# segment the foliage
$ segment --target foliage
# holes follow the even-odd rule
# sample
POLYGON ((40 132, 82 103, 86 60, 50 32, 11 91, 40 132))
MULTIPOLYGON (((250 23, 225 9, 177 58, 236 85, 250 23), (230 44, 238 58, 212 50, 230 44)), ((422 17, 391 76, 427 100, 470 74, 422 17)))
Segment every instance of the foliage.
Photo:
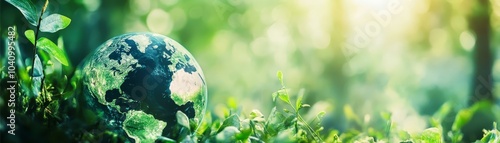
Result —
MULTIPOLYGON (((185 114, 181 112, 176 113, 178 128, 182 128, 179 133, 179 138, 174 139, 159 137, 157 141, 164 142, 300 142, 426 142, 461 142, 463 136, 462 129, 470 122, 477 111, 486 108, 492 108, 491 103, 479 102, 469 108, 461 109, 457 113, 453 113, 454 106, 451 102, 447 102, 441 106, 439 110, 429 117, 430 127, 418 133, 411 133, 397 128, 398 124, 394 124, 391 113, 385 112, 378 114, 377 118, 382 119, 376 124, 383 124, 380 128, 372 126, 361 119, 349 105, 344 106, 343 111, 346 118, 361 128, 352 127, 346 131, 341 133, 335 130, 326 130, 323 125, 326 112, 320 112, 314 115, 306 110, 312 106, 305 103, 305 93, 303 89, 296 95, 291 95, 285 85, 282 72, 276 73, 281 86, 282 87, 268 97, 274 102, 268 115, 256 109, 248 113, 240 113, 237 104, 233 102, 227 103, 227 107, 219 107, 214 110, 229 111, 223 117, 208 112, 199 126, 196 121, 189 120, 185 114), (455 115, 453 122, 449 130, 444 127, 445 119, 451 115, 455 115), (315 117, 310 119, 304 119, 304 117, 315 117)), ((101 134, 93 134, 92 130, 99 130, 99 122, 94 114, 86 111, 79 111, 74 97, 80 94, 77 90, 80 84, 78 71, 65 70, 73 68, 62 45, 63 38, 59 38, 57 44, 48 38, 37 36, 39 32, 53 33, 68 27, 71 21, 68 17, 55 13, 41 18, 48 4, 47 0, 41 11, 37 11, 36 6, 28 0, 24 1, 6 0, 20 10, 30 24, 36 28, 32 30, 25 30, 24 35, 35 46, 31 66, 24 65, 20 61, 19 66, 21 92, 17 95, 24 98, 21 99, 24 115, 19 115, 25 118, 21 123, 39 125, 42 131, 48 131, 57 127, 54 132, 64 139, 94 142, 98 138, 104 136, 109 138, 108 142, 118 142, 123 140, 111 132, 105 132, 101 134), (70 112, 85 122, 82 126, 80 122, 68 122, 72 119, 62 111, 70 112), (74 130, 81 127, 85 131, 74 130), (71 75, 77 75, 72 78, 67 78, 71 75)), ((485 130, 483 138, 476 142, 497 143, 500 139, 500 133, 495 122, 490 130, 485 130)), ((3 72, 0 76, 6 76, 3 72)))
MULTIPOLYGON (((411 134, 405 131, 396 129, 392 123, 390 114, 381 112, 380 116, 386 123, 386 130, 354 130, 341 134, 334 130, 322 132, 323 128, 321 122, 325 113, 321 112, 311 121, 305 121, 302 116, 298 111, 303 108, 309 107, 309 104, 302 104, 300 99, 304 97, 303 92, 297 96, 296 105, 291 104, 290 96, 284 86, 283 81, 282 72, 278 72, 278 78, 283 87, 272 94, 272 99, 277 102, 276 97, 286 104, 281 106, 278 104, 272 109, 270 114, 266 117, 258 110, 254 110, 248 114, 240 114, 234 113, 222 118, 213 118, 212 114, 207 114, 201 125, 190 129, 193 134, 185 133, 184 138, 177 141, 218 142, 333 142, 397 142, 408 143, 415 142, 420 143, 453 142, 462 142, 459 140, 452 140, 452 136, 448 137, 443 135, 443 131, 441 123, 443 117, 450 112, 451 105, 447 103, 443 105, 439 111, 432 117, 430 122, 434 122, 436 127, 431 127, 419 133, 411 134)), ((476 142, 494 143, 498 142, 500 135, 495 122, 492 130, 485 131, 484 138, 476 142)), ((466 124, 467 120, 459 113, 454 123, 454 127, 460 126, 457 124, 466 124)), ((464 109, 459 112, 467 112, 473 114, 477 110, 464 109)), ((184 119, 178 123, 189 130, 184 119)), ((483 102, 470 107, 473 109, 479 108, 483 102)), ((217 110, 231 110, 229 106, 220 109, 217 110)), ((450 134, 460 132, 460 130, 452 130, 450 134)), ((177 139, 167 139, 174 142, 177 139)), ((184 118, 181 114, 177 118, 184 118)))
MULTIPOLYGON (((72 67, 64 50, 62 37, 59 37, 57 44, 47 37, 39 37, 41 32, 54 33, 67 27, 71 21, 68 17, 55 13, 49 13, 46 10, 50 1, 46 0, 42 8, 38 8, 29 0, 6 0, 21 12, 28 22, 33 28, 33 30, 29 29, 24 32, 25 37, 33 44, 33 57, 24 59, 24 53, 20 53, 21 49, 20 45, 15 45, 17 64, 16 72, 17 79, 21 82, 18 82, 19 91, 16 96, 18 98, 17 102, 18 116, 22 119, 33 119, 31 120, 20 120, 26 124, 33 124, 48 125, 48 127, 42 127, 36 130, 42 131, 53 126, 55 126, 69 116, 62 113, 64 102, 69 102, 65 98, 72 94, 76 86, 75 84, 70 85, 70 80, 68 80, 68 76, 73 74, 72 67), (45 13, 49 16, 44 16, 45 13)), ((2 73, 2 83, 5 80, 2 73)), ((62 132, 62 130, 57 130, 53 132, 62 132)))

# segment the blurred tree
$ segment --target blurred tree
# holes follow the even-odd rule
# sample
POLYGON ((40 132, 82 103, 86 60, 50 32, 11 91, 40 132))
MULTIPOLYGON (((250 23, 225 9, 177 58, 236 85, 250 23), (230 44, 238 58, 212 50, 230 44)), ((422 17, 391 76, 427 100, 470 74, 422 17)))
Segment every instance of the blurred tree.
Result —
MULTIPOLYGON (((476 34, 476 42, 473 53, 473 62, 474 70, 472 82, 471 94, 469 100, 469 105, 478 104, 486 104, 479 101, 494 102, 492 69, 493 65, 493 55, 490 43, 492 27, 491 29, 490 12, 491 12, 490 5, 488 0, 479 0, 474 2, 468 20, 470 29, 476 34)), ((469 123, 464 126, 461 131, 465 135, 463 139, 464 142, 473 142, 476 140, 480 139, 483 134, 482 130, 485 128, 491 128, 491 123, 495 121, 495 117, 492 116, 494 111, 492 111, 490 105, 475 112, 469 123)))
POLYGON ((343 0, 337 0, 331 2, 332 11, 331 9, 332 16, 331 39, 330 46, 333 57, 327 65, 325 77, 326 75, 332 82, 332 87, 336 90, 335 94, 339 96, 334 97, 336 101, 334 104, 334 117, 333 121, 337 121, 331 125, 326 125, 326 127, 333 127, 342 131, 346 130, 345 118, 342 111, 344 106, 347 102, 348 88, 349 85, 348 80, 343 71, 344 68, 349 68, 348 61, 346 57, 343 52, 343 41, 345 41, 345 29, 347 28, 344 8, 345 6, 343 0))
POLYGON ((469 100, 469 104, 472 104, 478 101, 483 100, 494 101, 493 88, 492 70, 493 62, 493 55, 490 46, 491 29, 490 20, 490 8, 488 0, 478 0, 472 8, 471 14, 469 17, 469 25, 472 31, 476 34, 477 38, 476 44, 473 52, 474 72, 472 81, 471 96, 469 100))

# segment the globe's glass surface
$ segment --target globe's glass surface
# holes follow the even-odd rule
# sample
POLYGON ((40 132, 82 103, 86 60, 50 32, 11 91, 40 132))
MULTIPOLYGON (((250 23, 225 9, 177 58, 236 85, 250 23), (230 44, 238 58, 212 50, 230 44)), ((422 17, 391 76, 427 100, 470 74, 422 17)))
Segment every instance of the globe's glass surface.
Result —
POLYGON ((83 94, 79 99, 86 103, 85 107, 94 112, 105 124, 107 128, 121 136, 128 136, 129 140, 142 141, 153 141, 160 136, 169 136, 175 131, 173 127, 177 124, 176 119, 176 114, 179 110, 195 121, 201 121, 205 112, 207 101, 207 92, 206 83, 201 68, 193 57, 185 48, 175 41, 162 35, 150 33, 131 33, 115 37, 107 41, 96 49, 82 64, 83 94))

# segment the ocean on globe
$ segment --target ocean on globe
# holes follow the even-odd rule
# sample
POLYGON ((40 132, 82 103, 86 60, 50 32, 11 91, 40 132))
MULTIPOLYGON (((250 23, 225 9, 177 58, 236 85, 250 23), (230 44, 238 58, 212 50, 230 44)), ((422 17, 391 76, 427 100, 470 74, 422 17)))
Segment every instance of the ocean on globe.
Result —
POLYGON ((165 36, 152 33, 131 33, 114 37, 97 48, 95 52, 88 56, 81 66, 83 93, 78 99, 84 103, 81 108, 86 108, 98 117, 105 129, 110 131, 119 136, 125 136, 127 140, 135 142, 153 142, 161 136, 170 137, 176 134, 175 126, 177 123, 176 114, 179 110, 198 125, 205 114, 207 99, 207 88, 203 73, 199 65, 194 58, 185 48, 175 41, 165 36))

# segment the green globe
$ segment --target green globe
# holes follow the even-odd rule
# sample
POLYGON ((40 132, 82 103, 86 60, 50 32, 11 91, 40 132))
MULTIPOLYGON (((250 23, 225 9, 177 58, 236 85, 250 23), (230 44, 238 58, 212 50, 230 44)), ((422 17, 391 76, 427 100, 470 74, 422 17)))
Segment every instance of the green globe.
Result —
POLYGON ((131 33, 114 37, 97 48, 95 52, 88 56, 81 66, 83 86, 83 95, 79 97, 80 103, 85 103, 82 107, 92 111, 104 125, 106 129, 119 136, 125 136, 129 141, 142 142, 153 142, 161 136, 170 137, 174 136, 178 131, 174 128, 177 123, 176 113, 180 111, 188 117, 199 124, 205 113, 207 101, 207 89, 202 70, 194 58, 185 48, 175 41, 165 36, 152 33, 131 33))

